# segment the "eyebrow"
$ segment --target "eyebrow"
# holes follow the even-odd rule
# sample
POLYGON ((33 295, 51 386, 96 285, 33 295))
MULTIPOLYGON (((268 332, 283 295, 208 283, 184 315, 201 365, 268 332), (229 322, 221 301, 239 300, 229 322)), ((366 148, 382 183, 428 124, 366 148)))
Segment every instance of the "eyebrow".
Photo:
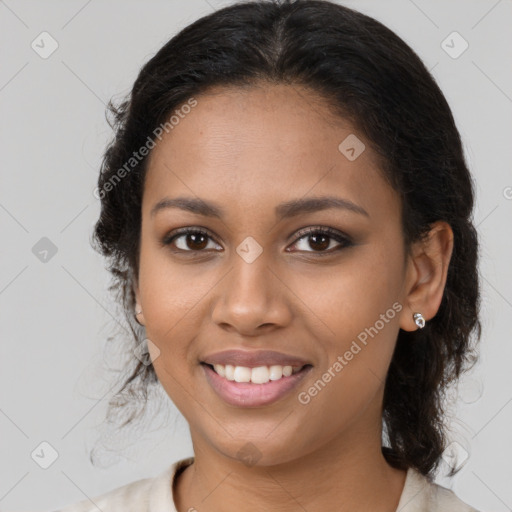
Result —
MULTIPOLYGON (((309 213, 333 208, 342 209, 370 217, 367 211, 362 207, 347 199, 331 196, 322 196, 320 197, 302 198, 292 200, 282 203, 275 208, 275 215, 278 220, 289 218, 305 213, 309 213)), ((214 203, 203 199, 197 198, 182 197, 172 198, 165 197, 153 206, 149 215, 153 217, 160 211, 171 208, 176 208, 200 215, 211 217, 222 219, 226 212, 218 205, 214 203)))

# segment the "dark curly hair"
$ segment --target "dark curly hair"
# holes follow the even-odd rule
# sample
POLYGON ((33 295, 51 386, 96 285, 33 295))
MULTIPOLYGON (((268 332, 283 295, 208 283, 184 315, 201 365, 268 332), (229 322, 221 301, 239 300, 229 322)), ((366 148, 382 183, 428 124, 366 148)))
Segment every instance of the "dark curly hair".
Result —
MULTIPOLYGON (((384 456, 392 466, 403 469, 413 467, 432 480, 446 446, 445 401, 447 388, 477 361, 476 347, 471 343, 473 333, 476 345, 481 336, 477 233, 472 221, 475 187, 466 164, 460 136, 444 95, 416 53, 397 35, 373 18, 327 0, 263 0, 233 4, 195 21, 172 38, 143 66, 129 95, 115 105, 110 101, 107 117, 115 135, 104 153, 97 191, 101 200, 101 215, 95 226, 92 245, 108 259, 112 280, 109 290, 117 293, 117 302, 124 311, 129 331, 131 356, 119 391, 110 402, 107 417, 126 412, 135 400, 145 409, 148 385, 158 382, 153 366, 133 357, 133 351, 144 339, 144 329, 134 319, 135 296, 133 286, 138 277, 142 197, 148 157, 133 159, 134 152, 145 146, 184 104, 214 86, 244 87, 260 82, 299 85, 319 94, 336 114, 350 121, 364 135, 380 159, 382 173, 401 197, 403 233, 407 255, 412 243, 421 239, 436 220, 447 221, 454 232, 454 246, 443 297, 437 315, 421 330, 410 332, 400 330, 385 384, 383 404, 384 456)), ((121 427, 131 423, 138 414, 132 412, 121 427)))

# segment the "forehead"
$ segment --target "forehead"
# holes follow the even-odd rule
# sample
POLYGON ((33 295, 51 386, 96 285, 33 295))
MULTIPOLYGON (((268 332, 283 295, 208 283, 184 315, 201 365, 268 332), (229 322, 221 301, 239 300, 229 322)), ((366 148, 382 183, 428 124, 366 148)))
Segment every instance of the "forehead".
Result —
POLYGON ((336 193, 359 204, 365 209, 396 208, 397 196, 380 174, 377 158, 362 135, 346 120, 334 115, 331 106, 324 100, 310 91, 295 85, 267 85, 240 88, 215 88, 194 98, 198 103, 185 114, 175 118, 180 120, 157 143, 150 156, 145 185, 143 207, 148 212, 153 204, 166 196, 186 195, 212 199, 234 210, 255 202, 273 204, 307 195, 317 196, 336 193))

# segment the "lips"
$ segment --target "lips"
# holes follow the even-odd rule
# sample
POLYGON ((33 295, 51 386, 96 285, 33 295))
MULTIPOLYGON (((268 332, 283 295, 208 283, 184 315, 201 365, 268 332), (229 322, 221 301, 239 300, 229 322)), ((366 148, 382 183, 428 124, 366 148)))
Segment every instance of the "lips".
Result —
POLYGON ((265 366, 279 365, 284 366, 301 367, 312 363, 300 357, 275 351, 266 350, 262 351, 246 351, 234 349, 213 353, 204 357, 201 362, 210 365, 218 364, 225 365, 242 366, 250 368, 265 366))
POLYGON ((238 382, 230 381, 219 375, 207 364, 201 364, 205 377, 211 388, 226 404, 237 407, 249 408, 267 406, 287 397, 290 397, 292 392, 308 375, 312 370, 312 365, 305 365, 298 373, 273 381, 262 384, 257 384, 245 382, 238 382))

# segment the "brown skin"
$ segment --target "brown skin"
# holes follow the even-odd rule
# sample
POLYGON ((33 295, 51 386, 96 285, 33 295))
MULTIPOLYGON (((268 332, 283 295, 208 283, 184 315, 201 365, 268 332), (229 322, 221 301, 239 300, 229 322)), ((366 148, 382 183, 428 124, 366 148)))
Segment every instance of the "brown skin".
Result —
POLYGON ((435 316, 441 301, 453 245, 453 230, 444 222, 434 224, 428 242, 414 245, 412 254, 405 259, 399 196, 380 175, 376 156, 364 139, 348 122, 330 117, 327 107, 312 92, 293 86, 268 84, 244 89, 217 89, 197 97, 198 105, 158 143, 151 155, 143 198, 141 256, 138 282, 135 286, 139 321, 146 326, 146 335, 161 351, 152 353, 154 368, 163 387, 189 423, 196 461, 178 477, 173 497, 179 512, 195 509, 216 512, 274 510, 286 511, 353 510, 395 512, 407 474, 391 467, 381 453, 381 419, 384 384, 399 330, 417 330, 411 314, 419 310, 427 321, 435 316), (251 350, 272 349, 306 358, 314 368, 298 388, 271 405, 253 408, 234 407, 223 402, 208 385, 200 362, 206 354, 232 348, 251 350), (403 309, 306 405, 299 403, 297 394, 308 389, 347 350, 360 332, 371 326, 398 300, 403 309), (273 207, 291 199, 334 194, 364 207, 369 217, 345 210, 327 209, 276 222, 273 207), (148 212, 161 198, 185 195, 214 201, 227 211, 222 221, 177 209, 163 210, 152 219, 148 212), (328 237, 324 248, 299 229, 318 226, 329 227, 347 234, 355 244, 347 247, 328 237), (169 232, 182 227, 203 227, 214 237, 194 241, 185 235, 166 247, 158 244, 169 232), (354 161, 349 161, 337 147, 352 132, 365 142, 366 150, 354 161), (235 250, 250 235, 263 247, 263 253, 250 265, 235 250), (255 445, 262 457, 253 465, 245 465, 236 454, 248 441, 255 445))

